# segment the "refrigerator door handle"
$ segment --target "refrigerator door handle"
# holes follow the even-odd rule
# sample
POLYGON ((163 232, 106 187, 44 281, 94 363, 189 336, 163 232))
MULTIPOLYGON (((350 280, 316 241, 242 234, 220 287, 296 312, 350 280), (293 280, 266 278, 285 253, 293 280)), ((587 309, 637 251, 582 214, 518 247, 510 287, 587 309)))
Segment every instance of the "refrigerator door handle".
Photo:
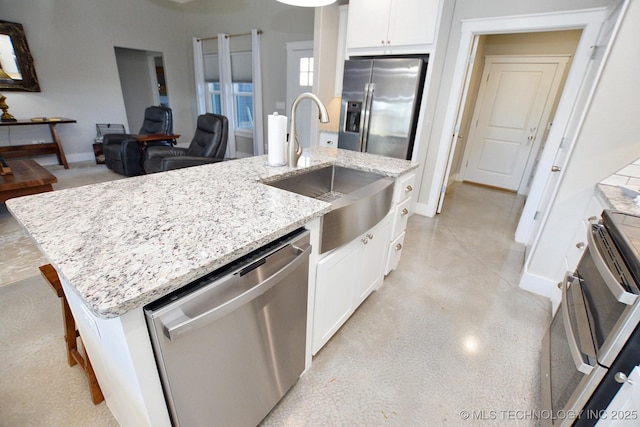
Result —
POLYGON ((365 96, 363 120, 362 129, 360 137, 361 138, 360 145, 362 152, 366 152, 368 143, 369 127, 371 116, 371 109, 375 87, 375 83, 369 83, 365 85, 365 96))

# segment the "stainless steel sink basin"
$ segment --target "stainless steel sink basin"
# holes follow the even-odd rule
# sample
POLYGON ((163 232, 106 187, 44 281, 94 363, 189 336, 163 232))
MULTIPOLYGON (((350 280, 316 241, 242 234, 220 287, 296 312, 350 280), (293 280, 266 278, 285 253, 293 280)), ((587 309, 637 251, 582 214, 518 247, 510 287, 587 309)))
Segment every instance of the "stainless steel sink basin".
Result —
POLYGON ((333 209, 322 218, 321 239, 320 253, 326 252, 352 240, 368 230, 384 218, 391 208, 393 192, 393 179, 378 174, 337 166, 330 166, 309 171, 304 171, 298 174, 266 183, 268 185, 309 197, 329 202, 333 209))

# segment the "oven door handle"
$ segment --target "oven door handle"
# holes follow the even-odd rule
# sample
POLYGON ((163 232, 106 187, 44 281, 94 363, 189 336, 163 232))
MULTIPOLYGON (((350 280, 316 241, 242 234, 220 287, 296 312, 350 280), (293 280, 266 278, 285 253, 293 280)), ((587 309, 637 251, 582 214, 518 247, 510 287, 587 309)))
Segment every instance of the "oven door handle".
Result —
POLYGON ((588 230, 587 237, 588 247, 591 248, 590 252, 595 265, 597 269, 600 273, 605 283, 616 299, 618 301, 627 305, 633 305, 637 298, 635 294, 628 292, 623 288, 610 270, 606 265, 605 261, 597 247, 593 234, 594 233, 593 228, 594 223, 590 220, 590 230, 588 230))
MULTIPOLYGON (((573 328, 571 324, 567 297, 569 285, 569 279, 574 277, 568 274, 562 282, 562 301, 561 305, 564 327, 571 355, 578 371, 587 375, 591 373, 594 367, 584 361, 583 354, 580 350, 577 342, 573 328)), ((583 320, 587 321, 589 320, 585 319, 583 320)))

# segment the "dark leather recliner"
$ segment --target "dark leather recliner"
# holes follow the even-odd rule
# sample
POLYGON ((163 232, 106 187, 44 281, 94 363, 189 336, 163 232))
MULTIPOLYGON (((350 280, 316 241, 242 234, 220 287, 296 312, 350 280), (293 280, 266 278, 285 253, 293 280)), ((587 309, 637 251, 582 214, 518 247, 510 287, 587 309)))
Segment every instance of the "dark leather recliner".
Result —
POLYGON ((225 116, 207 113, 198 117, 195 134, 188 148, 174 147, 150 147, 146 149, 144 167, 146 173, 152 173, 223 161, 226 149, 228 134, 228 120, 225 116))
MULTIPOLYGON (((143 163, 143 148, 139 142, 135 139, 135 135, 127 134, 106 134, 103 138, 103 152, 105 156, 105 163, 108 168, 116 172, 126 176, 135 176, 144 174, 143 163)), ((138 135, 159 134, 173 134, 172 110, 168 107, 156 106, 152 106, 145 109, 144 120, 138 135)), ((172 141, 156 141, 147 143, 147 148, 154 146, 170 146, 172 141)))

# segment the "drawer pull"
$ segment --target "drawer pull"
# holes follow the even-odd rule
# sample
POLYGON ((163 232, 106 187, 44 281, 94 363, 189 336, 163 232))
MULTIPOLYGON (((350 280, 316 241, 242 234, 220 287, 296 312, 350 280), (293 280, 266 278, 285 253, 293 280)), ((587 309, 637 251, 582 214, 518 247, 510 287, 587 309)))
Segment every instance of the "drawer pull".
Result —
POLYGON ((365 236, 370 240, 373 240, 374 237, 373 234, 369 233, 365 236))
POLYGON ((403 208, 403 211, 402 209, 401 213, 403 216, 408 214, 409 212, 407 208, 403 208))
POLYGON ((584 248, 585 247, 585 243, 583 242, 579 242, 576 244, 576 248, 580 249, 580 250, 584 248))
POLYGON ((406 193, 407 191, 407 193, 412 191, 413 189, 414 188, 410 185, 407 185, 405 191, 406 193))
POLYGON ((395 249, 396 251, 400 251, 402 249, 402 245, 403 244, 400 243, 396 244, 395 249))
POLYGON ((368 245, 369 240, 366 236, 365 238, 361 239, 361 242, 366 245, 367 243, 368 245))

